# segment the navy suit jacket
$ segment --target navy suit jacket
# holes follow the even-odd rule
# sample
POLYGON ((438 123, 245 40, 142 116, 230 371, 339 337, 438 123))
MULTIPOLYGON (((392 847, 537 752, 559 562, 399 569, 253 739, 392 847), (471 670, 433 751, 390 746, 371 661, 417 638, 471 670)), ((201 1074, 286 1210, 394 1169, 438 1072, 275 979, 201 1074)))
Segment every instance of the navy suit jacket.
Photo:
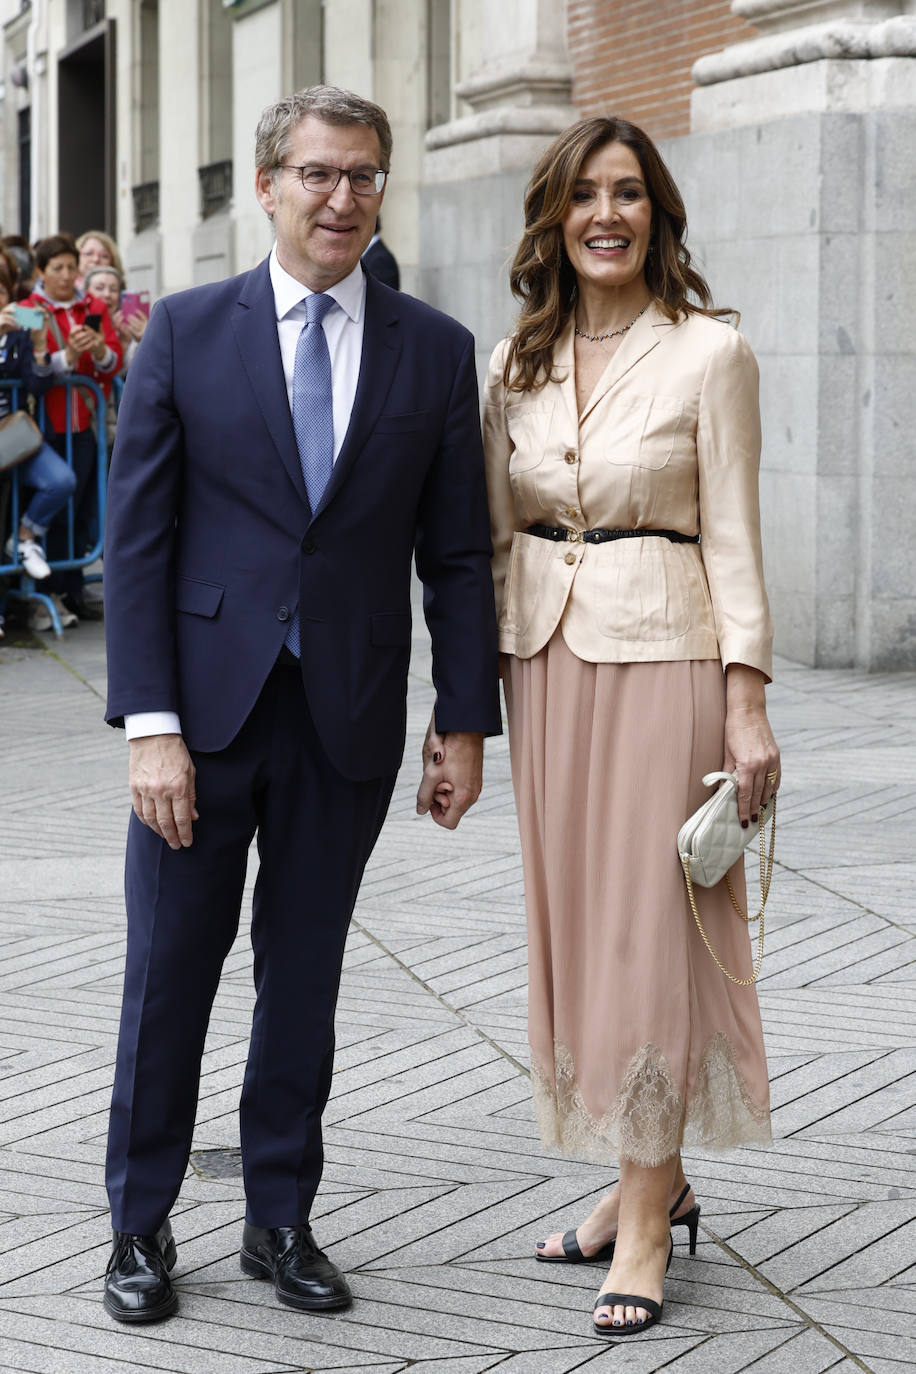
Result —
POLYGON ((300 608, 303 686, 320 739, 335 767, 352 780, 396 772, 403 752, 411 629, 409 590, 412 554, 425 589, 424 608, 432 639, 437 728, 500 733, 495 616, 489 561, 490 543, 472 337, 460 324, 411 297, 393 292, 368 276, 362 361, 351 421, 325 494, 313 513, 306 498, 279 351, 273 293, 266 260, 249 274, 168 297, 157 304, 130 374, 121 407, 110 479, 105 550, 105 588, 109 689, 106 719, 118 726, 129 712, 177 710, 189 748, 213 752, 229 745, 248 716, 283 645, 291 612, 300 608))
POLYGON ((377 280, 396 290, 400 290, 400 273, 396 259, 380 237, 366 249, 361 259, 364 266, 377 280))

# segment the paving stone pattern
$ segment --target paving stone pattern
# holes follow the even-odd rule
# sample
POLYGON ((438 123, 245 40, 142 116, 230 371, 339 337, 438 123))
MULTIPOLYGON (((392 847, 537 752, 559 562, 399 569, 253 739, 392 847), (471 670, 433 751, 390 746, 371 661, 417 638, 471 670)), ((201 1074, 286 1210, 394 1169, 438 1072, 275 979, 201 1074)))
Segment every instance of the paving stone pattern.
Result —
POLYGON ((205 1056, 193 1160, 173 1218, 179 1249, 180 1315, 159 1326, 123 1330, 105 1316, 98 1294, 110 1244, 102 1166, 119 1003, 124 926, 120 875, 128 804, 123 736, 103 726, 104 654, 102 627, 83 624, 62 640, 0 647, 0 1368, 7 1374, 131 1374, 152 1370, 208 1374, 368 1371, 372 1374, 559 1374, 591 1367, 639 1374, 676 1368, 680 1374, 801 1374, 861 1370, 900 1374, 916 1366, 916 858, 916 677, 811 671, 783 661, 769 696, 785 767, 761 996, 773 1086, 775 1142, 771 1148, 689 1156, 687 1168, 703 1207, 697 1257, 678 1244, 666 1287, 665 1323, 640 1339, 615 1342, 592 1335, 590 1311, 603 1269, 535 1265, 534 1239, 580 1220, 609 1182, 605 1169, 545 1155, 538 1144, 527 1082, 524 910, 506 741, 488 744, 485 795, 454 836, 413 813, 417 757, 432 701, 426 635, 416 629, 406 760, 385 829, 363 886, 349 942, 339 1011, 336 1074, 326 1121, 327 1166, 314 1217, 318 1238, 351 1275, 357 1301, 349 1313, 313 1317, 276 1306, 270 1286, 242 1276, 237 1258, 242 1210, 236 1113, 252 1005, 249 947, 244 929, 227 962, 205 1056))

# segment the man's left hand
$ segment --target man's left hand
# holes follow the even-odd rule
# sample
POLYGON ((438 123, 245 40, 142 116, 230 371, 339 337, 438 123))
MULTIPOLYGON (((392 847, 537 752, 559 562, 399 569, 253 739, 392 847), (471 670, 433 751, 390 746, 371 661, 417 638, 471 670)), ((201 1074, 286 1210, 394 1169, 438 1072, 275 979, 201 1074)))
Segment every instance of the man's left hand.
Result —
POLYGON ((424 771, 417 797, 417 813, 421 815, 429 813, 437 824, 452 830, 456 829, 462 817, 478 798, 482 787, 483 734, 478 732, 449 732, 439 735, 431 720, 423 748, 424 771))

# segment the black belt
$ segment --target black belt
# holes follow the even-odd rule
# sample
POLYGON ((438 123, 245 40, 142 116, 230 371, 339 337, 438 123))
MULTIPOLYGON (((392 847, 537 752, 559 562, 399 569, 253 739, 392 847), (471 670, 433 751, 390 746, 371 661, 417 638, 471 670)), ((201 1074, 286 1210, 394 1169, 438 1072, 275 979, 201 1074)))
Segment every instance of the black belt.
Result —
POLYGON ((540 524, 535 524, 528 527, 525 533, 558 542, 564 541, 597 544, 620 539, 647 537, 662 537, 677 543, 699 543, 699 535, 690 536, 678 531, 661 529, 594 529, 583 531, 540 524))

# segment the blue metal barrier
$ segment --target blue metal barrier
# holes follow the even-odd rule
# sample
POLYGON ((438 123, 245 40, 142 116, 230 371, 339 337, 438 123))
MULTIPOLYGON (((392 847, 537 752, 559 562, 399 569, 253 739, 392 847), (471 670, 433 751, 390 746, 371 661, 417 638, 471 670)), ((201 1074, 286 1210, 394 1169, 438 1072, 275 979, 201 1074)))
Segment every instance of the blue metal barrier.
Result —
MULTIPOLYGON (((75 526, 76 512, 72 498, 67 507, 67 558, 48 560, 53 572, 88 566, 102 556, 107 485, 106 399, 100 386, 88 377, 73 374, 54 380, 53 387, 67 387, 68 393, 77 387, 95 397, 96 464, 95 479, 96 505, 96 541, 89 551, 78 554, 75 545, 75 526)), ((0 561, 0 578, 18 577, 19 585, 0 593, 0 611, 8 598, 44 605, 49 614, 54 632, 59 637, 62 633, 60 617, 51 597, 38 590, 35 581, 25 571, 20 563, 0 561)), ((14 533, 19 529, 21 503, 19 469, 14 467, 7 476, 12 486, 9 507, 10 527, 14 533)), ((24 407, 25 390, 21 380, 0 381, 1 390, 10 393, 12 411, 24 407)), ((73 437, 70 422, 72 411, 68 394, 65 460, 73 470, 73 437)), ((38 406, 37 422, 47 438, 44 398, 38 406)), ((5 560, 5 531, 0 543, 0 560, 5 560)), ((82 499, 86 500, 90 493, 88 488, 82 499)))

